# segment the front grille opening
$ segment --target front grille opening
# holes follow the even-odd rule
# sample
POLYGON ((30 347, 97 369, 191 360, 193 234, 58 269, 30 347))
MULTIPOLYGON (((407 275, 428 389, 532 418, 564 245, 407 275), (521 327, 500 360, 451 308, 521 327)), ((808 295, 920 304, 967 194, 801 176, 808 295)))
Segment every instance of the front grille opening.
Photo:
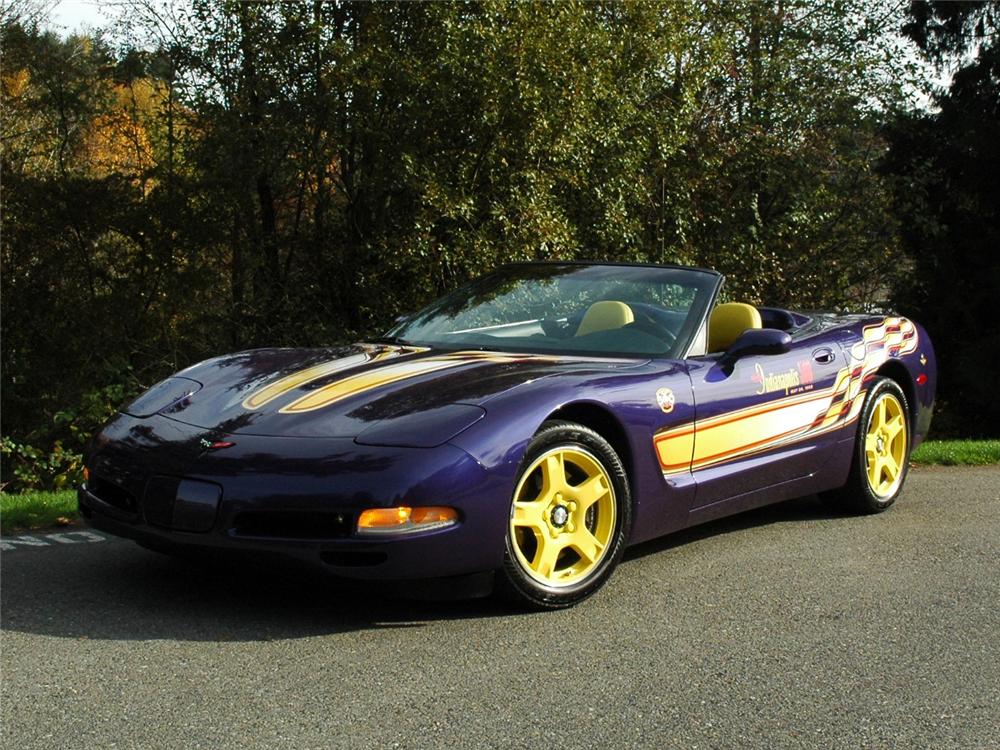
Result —
POLYGON ((135 496, 123 488, 111 482, 92 474, 87 483, 87 490, 104 503, 131 513, 136 511, 137 505, 135 496))
POLYGON ((352 514, 340 512, 316 511, 246 511, 237 514, 234 520, 233 535, 247 537, 316 540, 344 538, 350 534, 353 527, 354 519, 352 514))
POLYGON ((180 483, 180 478, 165 476, 154 476, 148 481, 143 499, 143 509, 146 520, 151 524, 170 528, 177 491, 180 483))
POLYGON ((321 560, 325 563, 333 566, 346 567, 364 567, 382 564, 388 559, 387 553, 379 551, 366 551, 325 551, 320 553, 321 560))

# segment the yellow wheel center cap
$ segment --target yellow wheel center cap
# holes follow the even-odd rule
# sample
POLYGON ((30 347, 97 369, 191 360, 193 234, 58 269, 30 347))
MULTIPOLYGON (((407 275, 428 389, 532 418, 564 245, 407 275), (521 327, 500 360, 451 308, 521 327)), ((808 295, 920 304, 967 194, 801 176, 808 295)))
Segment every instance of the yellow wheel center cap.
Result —
POLYGON ((562 527, 567 523, 569 516, 569 512, 565 505, 557 505, 552 509, 551 518, 552 524, 557 527, 562 527))
POLYGON ((886 445, 885 441, 883 437, 879 436, 876 442, 876 446, 879 453, 886 453, 886 445))

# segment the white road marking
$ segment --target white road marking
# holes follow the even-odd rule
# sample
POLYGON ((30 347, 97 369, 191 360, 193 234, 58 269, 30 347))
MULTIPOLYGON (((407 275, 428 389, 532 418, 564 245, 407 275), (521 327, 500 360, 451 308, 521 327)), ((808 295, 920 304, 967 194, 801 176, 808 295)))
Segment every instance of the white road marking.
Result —
POLYGON ((10 551, 27 547, 45 547, 50 546, 54 543, 65 544, 90 543, 104 542, 108 538, 96 532, 87 530, 62 532, 38 536, 26 535, 0 538, 0 551, 10 551))

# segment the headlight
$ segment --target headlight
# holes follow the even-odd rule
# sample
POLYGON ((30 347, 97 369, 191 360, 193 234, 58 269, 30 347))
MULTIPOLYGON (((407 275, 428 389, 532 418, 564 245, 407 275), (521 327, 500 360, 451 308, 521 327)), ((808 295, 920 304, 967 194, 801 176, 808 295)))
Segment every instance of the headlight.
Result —
POLYGON ((142 418, 151 416, 200 390, 202 386, 200 382, 187 378, 175 376, 165 379, 148 390, 123 409, 124 413, 142 418))
POLYGON ((365 510, 358 519, 357 530, 359 535, 405 534, 449 527, 458 523, 458 512, 453 508, 440 506, 418 507, 399 506, 391 508, 380 508, 365 510))

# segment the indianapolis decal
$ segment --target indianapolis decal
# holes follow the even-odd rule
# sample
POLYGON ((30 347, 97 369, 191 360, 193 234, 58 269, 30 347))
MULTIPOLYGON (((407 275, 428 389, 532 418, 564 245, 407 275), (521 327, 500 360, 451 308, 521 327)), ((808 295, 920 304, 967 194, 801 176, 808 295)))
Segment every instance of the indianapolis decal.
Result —
POLYGON ((780 373, 767 373, 757 364, 752 380, 759 384, 756 393, 785 392, 784 396, 772 401, 718 415, 710 419, 687 423, 660 431, 654 435, 653 442, 664 476, 708 467, 816 436, 844 426, 858 418, 870 383, 877 371, 889 358, 901 356, 915 351, 918 343, 917 331, 912 322, 904 318, 888 317, 878 324, 865 326, 861 340, 850 349, 850 364, 836 374, 832 388, 811 391, 812 372, 811 363, 798 363, 797 367, 780 373))
POLYGON ((811 363, 806 359, 797 363, 796 367, 776 373, 767 373, 759 363, 754 364, 754 374, 751 379, 759 385, 756 394, 761 395, 784 390, 786 396, 795 393, 811 389, 811 385, 813 378, 811 363))

